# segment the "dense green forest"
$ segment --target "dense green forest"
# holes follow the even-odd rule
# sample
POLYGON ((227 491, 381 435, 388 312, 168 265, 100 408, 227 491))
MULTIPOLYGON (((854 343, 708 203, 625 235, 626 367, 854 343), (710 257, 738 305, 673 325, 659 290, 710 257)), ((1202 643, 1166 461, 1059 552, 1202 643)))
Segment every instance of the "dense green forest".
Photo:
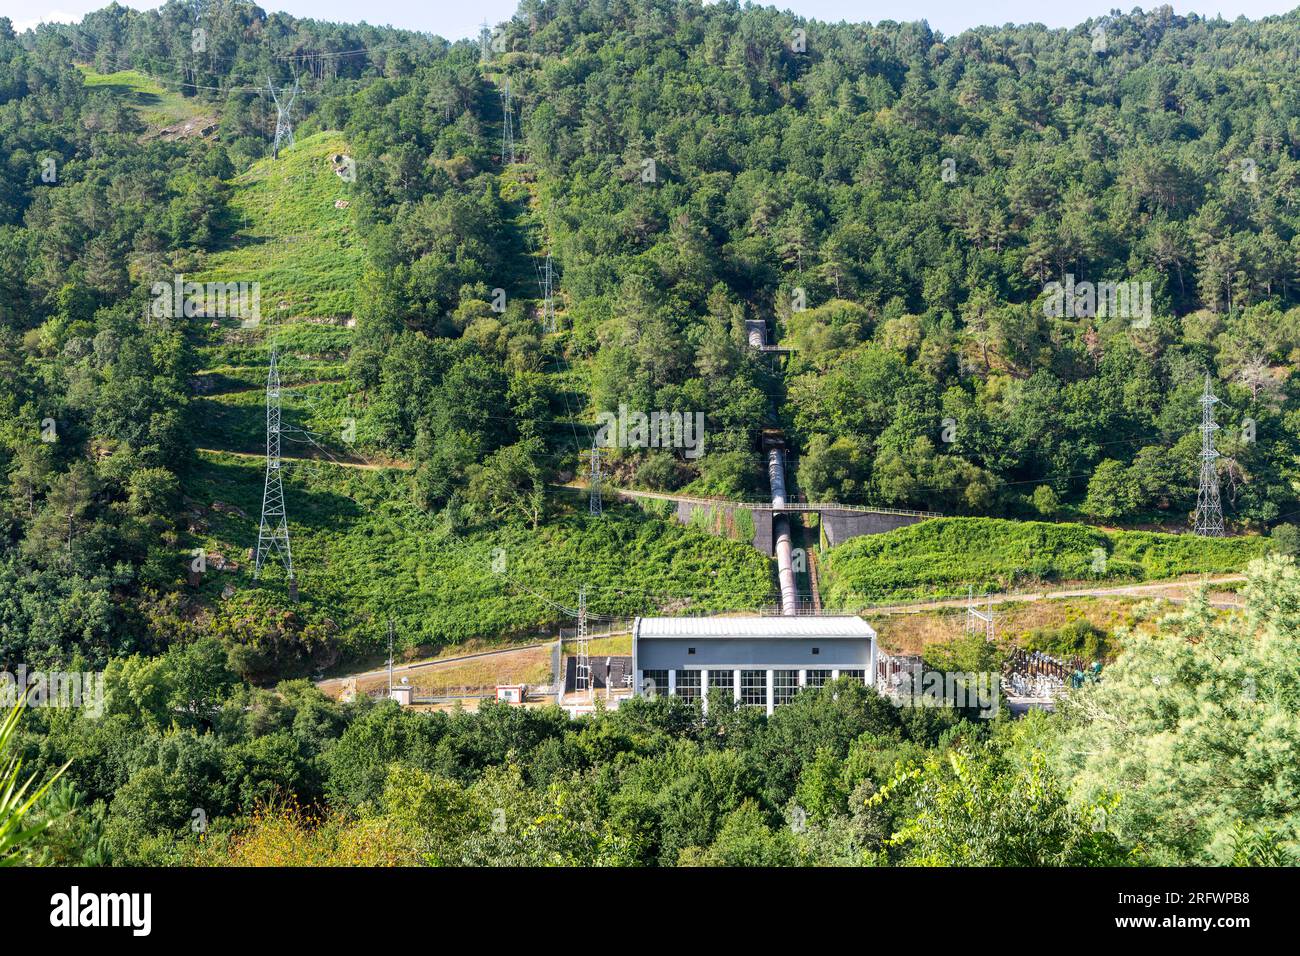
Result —
MULTIPOLYGON (((303 828, 334 842, 319 858, 370 860, 385 832, 418 832, 418 857, 398 862, 1226 862, 1295 850, 1295 787, 1269 806, 1198 789, 1195 801, 1164 811, 1162 767, 1135 784, 1134 739, 1106 739, 1094 712, 1017 725, 897 711, 865 691, 816 694, 771 718, 652 702, 573 724, 555 714, 489 708, 479 715, 412 715, 366 704, 335 706, 301 681, 277 684, 376 650, 388 617, 405 648, 536 633, 567 619, 565 608, 588 583, 594 614, 754 608, 772 601, 768 561, 744 545, 610 502, 603 520, 587 516, 581 486, 598 414, 621 409, 704 416, 705 448, 617 447, 604 450, 606 482, 729 499, 768 492, 762 435, 780 429, 789 446, 796 491, 820 500, 940 511, 970 517, 855 541, 830 553, 826 597, 851 602, 1022 582, 1238 571, 1268 549, 1300 552, 1300 13, 1255 22, 1180 16, 1168 8, 1117 14, 1067 30, 1008 25, 944 37, 920 23, 811 22, 764 7, 698 0, 525 0, 483 43, 270 14, 244 0, 172 1, 144 13, 117 6, 19 35, 0 17, 0 666, 109 669, 110 715, 31 712, 21 732, 30 767, 47 771, 73 760, 56 797, 80 809, 51 830, 50 860, 115 862, 271 861, 303 828), (263 391, 272 344, 282 360, 290 525, 298 559, 299 602, 278 567, 254 581, 248 551, 256 541, 264 445, 263 391), (1186 531, 1196 502, 1201 397, 1215 396, 1226 543, 1154 534, 1186 531), (159 289, 184 281, 259 284, 262 316, 159 314, 159 289), (980 849, 960 849, 960 809, 969 793, 1005 790, 980 849), (1108 284, 1150 289, 1147 307, 1118 314, 1089 293, 1054 309, 1054 283, 1095 292, 1108 284), (294 143, 274 153, 276 109, 267 84, 295 89, 294 143), (997 828, 1042 813, 1042 845, 1011 851, 997 828), (554 268, 556 328, 546 327, 538 281, 548 254, 554 268), (762 320, 783 355, 760 354, 747 345, 746 321, 762 320), (495 807, 547 822, 497 837, 495 807), (182 840, 192 811, 218 822, 204 841, 182 840), (1099 757, 1073 764, 1069 734, 1088 737, 1099 757), (502 107, 509 87, 515 161, 506 153, 502 107), (782 822, 797 803, 807 829, 782 822)), ((1138 708, 1126 725, 1151 751, 1180 746, 1165 713, 1119 695, 1145 666, 1203 658, 1174 638, 1191 630, 1232 643, 1232 654, 1271 654, 1295 638, 1270 610, 1295 586, 1284 560, 1257 571, 1256 605, 1225 625, 1204 607, 1133 643, 1133 659, 1095 694, 1099 708, 1138 708), (1270 651, 1245 638, 1283 630, 1270 651)), ((1254 727, 1246 712, 1241 752, 1262 780, 1278 727, 1254 727)), ((1190 720, 1212 676, 1183 671, 1190 720)))

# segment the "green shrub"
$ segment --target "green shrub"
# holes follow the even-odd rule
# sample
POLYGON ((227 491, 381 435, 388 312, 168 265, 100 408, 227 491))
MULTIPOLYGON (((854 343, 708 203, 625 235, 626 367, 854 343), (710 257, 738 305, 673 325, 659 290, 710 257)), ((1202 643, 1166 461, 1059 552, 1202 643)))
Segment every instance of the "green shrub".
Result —
POLYGON ((1060 658, 1077 656, 1087 660, 1102 660, 1109 656, 1110 649, 1105 632, 1084 619, 1078 619, 1058 628, 1042 628, 1031 630, 1026 636, 1022 646, 1029 650, 1042 652, 1060 658))
POLYGON ((1273 549, 1283 555, 1295 556, 1300 555, 1300 531, 1294 524, 1284 523, 1274 527, 1270 535, 1273 549))
POLYGON ((736 508, 733 513, 733 535, 736 540, 748 543, 753 542, 756 532, 756 526, 753 514, 749 509, 741 508, 736 508))

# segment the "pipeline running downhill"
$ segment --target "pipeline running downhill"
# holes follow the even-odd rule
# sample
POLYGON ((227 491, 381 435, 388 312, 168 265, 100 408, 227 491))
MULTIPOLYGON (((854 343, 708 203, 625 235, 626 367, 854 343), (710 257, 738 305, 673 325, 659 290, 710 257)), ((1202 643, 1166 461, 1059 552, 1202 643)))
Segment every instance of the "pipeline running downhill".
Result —
POLYGON ((784 450, 776 448, 769 451, 768 469, 774 513, 773 528, 781 597, 782 615, 793 616, 797 614, 798 598, 794 568, 790 522, 787 515, 776 513, 776 509, 786 506, 786 499, 784 450))

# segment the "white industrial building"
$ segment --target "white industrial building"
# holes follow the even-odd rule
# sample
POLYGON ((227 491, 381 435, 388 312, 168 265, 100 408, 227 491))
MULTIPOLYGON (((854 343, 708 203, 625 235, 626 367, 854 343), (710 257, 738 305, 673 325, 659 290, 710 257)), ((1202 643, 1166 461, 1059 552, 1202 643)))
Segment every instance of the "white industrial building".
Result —
POLYGON ((776 616, 770 617, 637 617, 633 627, 633 668, 637 693, 646 696, 665 694, 707 702, 707 690, 717 687, 730 692, 738 703, 765 708, 768 714, 793 698, 800 688, 821 686, 831 680, 848 676, 872 684, 876 670, 876 632, 857 616, 776 616))

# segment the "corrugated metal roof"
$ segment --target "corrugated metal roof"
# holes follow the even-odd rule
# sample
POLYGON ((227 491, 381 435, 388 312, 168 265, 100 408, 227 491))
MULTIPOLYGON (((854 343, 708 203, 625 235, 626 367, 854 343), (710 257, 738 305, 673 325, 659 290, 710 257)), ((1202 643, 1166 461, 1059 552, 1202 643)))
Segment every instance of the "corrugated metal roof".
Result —
POLYGON ((854 616, 802 616, 718 617, 643 617, 636 620, 634 633, 640 638, 682 638, 693 637, 738 638, 875 638, 875 631, 862 618, 854 616))

